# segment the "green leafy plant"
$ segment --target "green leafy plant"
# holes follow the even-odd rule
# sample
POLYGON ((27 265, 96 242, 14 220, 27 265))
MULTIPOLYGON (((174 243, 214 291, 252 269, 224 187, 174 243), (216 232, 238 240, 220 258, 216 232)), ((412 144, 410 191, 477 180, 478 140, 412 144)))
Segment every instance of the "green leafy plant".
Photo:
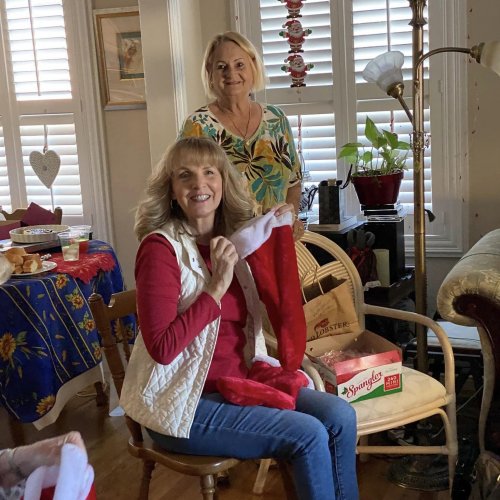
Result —
POLYGON ((406 169, 406 160, 411 147, 410 143, 399 140, 398 134, 385 130, 379 129, 371 119, 367 116, 365 126, 365 135, 372 146, 368 146, 361 143, 348 143, 342 146, 338 159, 343 158, 352 165, 351 176, 370 176, 391 174, 400 172, 406 169))

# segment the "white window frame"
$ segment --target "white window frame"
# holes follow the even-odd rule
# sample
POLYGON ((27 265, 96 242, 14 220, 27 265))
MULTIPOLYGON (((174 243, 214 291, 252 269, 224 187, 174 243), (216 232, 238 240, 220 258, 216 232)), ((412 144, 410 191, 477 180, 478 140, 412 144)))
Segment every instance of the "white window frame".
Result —
MULTIPOLYGON (((433 77, 425 83, 425 97, 430 100, 432 131, 432 209, 437 219, 431 224, 426 221, 427 251, 429 256, 461 256, 468 243, 468 233, 466 219, 468 212, 468 131, 467 108, 467 58, 462 55, 450 54, 441 54, 430 58, 430 73, 433 77)), ((335 3, 333 11, 337 14, 332 17, 334 65, 336 61, 341 69, 332 68, 336 75, 332 93, 333 101, 343 105, 334 111, 338 146, 356 138, 356 111, 372 111, 356 104, 356 87, 354 83, 352 23, 343 21, 352 17, 352 2, 348 0, 330 0, 335 3)), ((465 0, 443 0, 439 2, 428 2, 430 24, 429 41, 430 50, 446 46, 467 47, 469 43, 467 39, 466 20, 467 5, 465 0)), ((258 7, 247 0, 230 0, 232 29, 246 35, 260 50, 260 19, 258 7)), ((405 220, 405 238, 407 254, 410 258, 414 253, 413 216, 409 215, 405 220)), ((352 213, 359 205, 352 190, 347 197, 347 211, 352 213)), ((406 98, 411 109, 412 81, 405 81, 406 98)), ((290 89, 291 99, 300 100, 301 89, 290 89)), ((394 110, 400 110, 399 102, 388 97, 394 110)), ((345 174, 340 161, 338 167, 340 174, 345 174)))
MULTIPOLYGON (((109 181, 108 179, 105 150, 103 117, 100 102, 97 67, 92 18, 92 0, 63 0, 73 99, 80 104, 80 113, 74 113, 75 130, 77 137, 78 153, 84 222, 92 225, 94 237, 113 243, 109 181)), ((23 102, 18 101, 16 106, 10 105, 4 107, 3 122, 6 153, 8 161, 15 165, 23 165, 20 142, 18 114, 23 110, 23 102)), ((26 205, 26 189, 9 170, 9 183, 12 206, 17 207, 26 205)), ((0 91, 4 97, 15 89, 6 87, 0 82, 0 91)), ((40 112, 44 113, 42 105, 40 112)))

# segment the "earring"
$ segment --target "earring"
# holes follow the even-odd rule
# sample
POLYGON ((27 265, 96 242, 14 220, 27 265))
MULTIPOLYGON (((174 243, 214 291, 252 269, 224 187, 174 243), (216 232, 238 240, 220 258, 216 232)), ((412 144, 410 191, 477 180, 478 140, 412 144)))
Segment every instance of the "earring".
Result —
POLYGON ((170 209, 173 210, 174 210, 174 201, 172 198, 170 201, 170 209))

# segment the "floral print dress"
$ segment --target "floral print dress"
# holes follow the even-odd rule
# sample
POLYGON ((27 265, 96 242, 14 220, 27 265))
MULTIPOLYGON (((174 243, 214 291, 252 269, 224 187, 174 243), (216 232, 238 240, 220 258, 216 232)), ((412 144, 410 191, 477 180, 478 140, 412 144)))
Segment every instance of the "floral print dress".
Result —
POLYGON ((260 211, 264 212, 277 204, 286 201, 288 188, 300 183, 302 178, 300 161, 295 148, 292 132, 287 118, 281 109, 275 106, 267 104, 262 106, 262 117, 260 125, 254 134, 246 140, 226 130, 206 105, 198 109, 186 119, 178 138, 197 136, 207 136, 213 139, 223 148, 231 162, 247 179, 251 193, 260 211))

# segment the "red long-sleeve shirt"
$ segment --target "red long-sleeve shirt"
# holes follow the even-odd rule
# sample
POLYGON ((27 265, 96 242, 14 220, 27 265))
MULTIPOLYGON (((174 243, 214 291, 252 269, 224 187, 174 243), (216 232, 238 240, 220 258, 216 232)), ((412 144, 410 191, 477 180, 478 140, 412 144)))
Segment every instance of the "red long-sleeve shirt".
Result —
MULTIPOLYGON (((235 276, 219 307, 212 297, 203 291, 192 305, 182 313, 178 314, 177 307, 181 288, 179 268, 173 246, 160 234, 152 234, 143 240, 137 253, 135 272, 137 295, 137 305, 141 331, 148 352, 157 363, 169 364, 203 329, 209 323, 221 316, 219 331, 214 354, 205 383, 204 392, 216 392, 216 380, 221 376, 233 376, 246 378, 247 370, 243 355, 245 336, 243 329, 247 316, 246 302, 242 290, 235 276)), ((198 245, 198 247, 208 269, 211 270, 209 246, 198 245)))

